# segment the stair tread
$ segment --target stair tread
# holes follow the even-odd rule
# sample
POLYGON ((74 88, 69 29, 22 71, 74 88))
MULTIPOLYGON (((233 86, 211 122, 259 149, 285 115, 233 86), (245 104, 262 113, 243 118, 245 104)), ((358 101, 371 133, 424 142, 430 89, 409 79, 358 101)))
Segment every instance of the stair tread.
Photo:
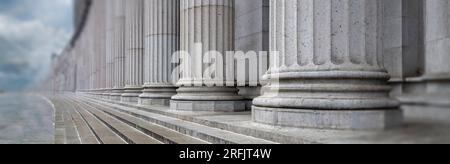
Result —
POLYGON ((64 106, 65 107, 61 108, 62 116, 61 116, 64 123, 64 133, 65 141, 63 141, 67 144, 81 144, 81 140, 80 140, 78 132, 74 121, 70 114, 70 110, 72 110, 70 107, 69 103, 63 99, 62 101, 61 101, 64 106))
POLYGON ((82 144, 98 144, 100 143, 95 135, 81 116, 76 110, 77 106, 79 108, 77 105, 72 102, 70 104, 70 108, 72 108, 69 113, 74 121, 74 122, 79 134, 79 138, 80 138, 82 144))
POLYGON ((178 144, 209 144, 208 142, 183 134, 161 126, 141 119, 124 113, 118 112, 112 109, 110 109, 96 105, 99 109, 116 116, 128 121, 151 132, 161 136, 165 138, 178 144))
MULTIPOLYGON (((82 104, 86 107, 86 111, 87 110, 113 128, 130 140, 131 140, 132 143, 141 144, 161 144, 161 142, 141 132, 125 123, 122 122, 98 109, 97 108, 87 104, 82 104)), ((81 103, 83 102, 78 102, 81 103)))
POLYGON ((53 98, 50 99, 54 106, 54 111, 55 131, 55 144, 64 144, 66 143, 65 128, 64 115, 63 117, 62 104, 61 99, 53 98))
POLYGON ((95 133, 96 133, 101 142, 107 144, 126 144, 126 143, 121 137, 116 134, 99 120, 85 109, 82 108, 82 106, 78 106, 80 107, 76 109, 84 119, 90 126, 94 132, 95 133))
MULTIPOLYGON (((161 125, 165 127, 172 126, 181 127, 187 129, 191 131, 195 131, 195 135, 202 134, 206 134, 210 136, 234 143, 239 144, 276 144, 273 142, 262 139, 244 135, 228 131, 207 126, 187 121, 158 114, 140 110, 133 108, 128 107, 114 104, 102 102, 100 101, 87 98, 83 98, 84 100, 98 104, 102 105, 106 105, 114 108, 122 110, 129 114, 136 116, 140 118, 145 118, 146 121, 149 118, 155 120, 158 122, 168 124, 167 126, 161 125)), ((215 143, 213 138, 208 140, 209 142, 215 143)), ((170 128, 175 130, 179 130, 179 128, 170 128)))

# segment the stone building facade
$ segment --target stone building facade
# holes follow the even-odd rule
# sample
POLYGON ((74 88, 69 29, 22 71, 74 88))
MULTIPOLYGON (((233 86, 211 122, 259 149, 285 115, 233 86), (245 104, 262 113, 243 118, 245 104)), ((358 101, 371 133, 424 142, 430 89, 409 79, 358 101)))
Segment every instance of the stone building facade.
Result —
POLYGON ((381 130, 399 127, 405 119, 431 120, 448 124, 450 119, 450 57, 450 1, 442 0, 244 0, 76 0, 76 19, 77 31, 71 43, 55 62, 53 74, 49 78, 53 85, 52 89, 57 92, 75 92, 82 95, 89 95, 98 99, 110 100, 147 106, 156 105, 170 106, 171 110, 202 112, 235 112, 251 110, 253 121, 261 124, 285 127, 355 130, 381 130), (177 50, 197 54, 197 50, 221 52, 223 58, 213 55, 196 55, 192 60, 176 55, 177 50), (225 51, 240 51, 248 56, 244 66, 238 66, 235 55, 225 51), (269 53, 255 53, 257 67, 250 62, 252 51, 269 53), (237 77, 244 77, 244 82, 236 81, 237 77), (212 75, 216 78, 205 78, 204 74, 212 75), (188 71, 200 71, 199 75, 188 71), (198 48, 196 43, 202 43, 198 48))

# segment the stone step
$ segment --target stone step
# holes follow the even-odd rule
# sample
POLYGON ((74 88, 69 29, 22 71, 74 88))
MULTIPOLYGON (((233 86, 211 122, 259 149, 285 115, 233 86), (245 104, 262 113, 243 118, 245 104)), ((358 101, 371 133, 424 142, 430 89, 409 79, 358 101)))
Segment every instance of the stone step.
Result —
POLYGON ((92 114, 85 109, 85 107, 72 101, 71 99, 72 103, 76 103, 76 111, 80 114, 83 119, 88 125, 90 128, 95 134, 100 142, 104 144, 126 144, 128 143, 124 140, 106 125, 92 114))
MULTIPOLYGON (((234 112, 230 113, 224 112, 193 112, 175 111, 166 106, 142 106, 135 104, 112 101, 107 99, 93 97, 89 95, 78 94, 77 97, 84 97, 93 101, 96 101, 100 103, 112 104, 118 106, 123 106, 157 114, 163 115, 168 117, 175 118, 199 124, 206 126, 236 133, 278 143, 291 144, 315 144, 322 143, 322 141, 318 142, 314 138, 308 137, 304 137, 304 135, 309 136, 311 130, 302 128, 304 131, 295 128, 287 127, 283 128, 253 123, 251 112, 234 112)), ((329 133, 334 133, 336 132, 330 129, 329 133)), ((323 133, 323 130, 319 131, 323 133)))
POLYGON ((81 142, 78 132, 76 128, 75 122, 71 116, 71 113, 73 109, 74 111, 73 106, 71 106, 66 100, 62 99, 60 100, 62 106, 60 108, 64 125, 64 138, 65 136, 64 144, 80 144, 81 142))
POLYGON ((81 101, 75 100, 79 105, 83 106, 86 110, 92 114, 114 131, 117 135, 121 136, 127 143, 134 144, 160 144, 163 143, 149 136, 121 121, 115 118, 93 106, 89 104, 87 104, 81 101))
POLYGON ((65 126, 63 110, 62 111, 63 107, 62 100, 53 97, 49 99, 52 103, 54 108, 54 118, 55 124, 54 122, 55 134, 55 139, 54 143, 57 144, 65 144, 66 142, 65 130, 65 126))
POLYGON ((66 100, 67 104, 66 108, 70 108, 68 111, 69 115, 67 116, 71 117, 74 123, 78 133, 78 137, 80 141, 80 143, 85 144, 100 144, 100 142, 97 138, 97 137, 94 133, 90 128, 89 126, 82 117, 75 109, 80 107, 75 104, 70 102, 67 102, 70 100, 66 100))
POLYGON ((91 104, 95 107, 126 123, 143 132, 146 134, 151 136, 167 144, 209 144, 208 142, 189 136, 161 126, 144 120, 125 113, 119 112, 113 109, 108 108, 97 104, 91 104))
POLYGON ((139 110, 135 108, 128 107, 96 100, 89 98, 77 96, 77 98, 86 102, 90 104, 94 104, 102 106, 106 106, 122 113, 128 114, 142 119, 148 122, 156 124, 173 130, 183 134, 187 135, 206 141, 210 143, 219 144, 276 144, 276 143, 262 139, 244 135, 224 130, 203 125, 196 123, 183 120, 155 113, 139 110))

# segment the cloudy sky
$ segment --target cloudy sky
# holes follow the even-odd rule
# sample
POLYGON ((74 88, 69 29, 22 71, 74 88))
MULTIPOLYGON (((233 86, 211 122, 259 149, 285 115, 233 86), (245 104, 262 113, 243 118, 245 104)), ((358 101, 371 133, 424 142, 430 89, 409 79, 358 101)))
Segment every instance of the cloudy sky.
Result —
POLYGON ((64 48, 73 32, 72 21, 72 0, 0 0, 0 90, 18 90, 26 88, 36 84, 42 79, 49 70, 52 53, 58 53, 64 48))

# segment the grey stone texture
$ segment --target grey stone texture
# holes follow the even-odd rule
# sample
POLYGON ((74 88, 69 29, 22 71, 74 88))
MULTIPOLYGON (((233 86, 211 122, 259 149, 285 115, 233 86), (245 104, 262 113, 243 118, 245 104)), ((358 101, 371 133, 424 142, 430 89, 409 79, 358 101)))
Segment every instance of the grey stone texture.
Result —
MULTIPOLYGON (((90 3, 78 2, 76 18, 77 26, 73 40, 61 54, 54 57, 51 74, 42 87, 55 93, 75 92, 79 94, 143 110, 157 106, 167 112, 199 114, 221 112, 230 114, 226 117, 229 121, 233 114, 243 112, 250 129, 242 130, 241 126, 234 128, 247 132, 256 126, 288 128, 292 133, 318 129, 378 131, 392 128, 398 133, 410 131, 403 123, 435 125, 441 127, 450 124, 450 64, 450 31, 450 2, 446 0, 216 0, 95 0, 90 3), (224 76, 247 77, 244 83, 232 80, 202 78, 208 65, 194 60, 190 63, 171 54, 181 49, 192 54, 196 43, 203 43, 201 48, 204 52, 214 50, 219 52, 232 51, 279 51, 265 62, 260 54, 257 59, 267 65, 255 67, 249 64, 241 68, 228 60, 219 66, 236 65, 223 70, 224 76), (255 87, 250 85, 250 79, 256 73, 259 81, 255 87), (196 72, 192 74, 181 71, 182 69, 196 72), (173 56, 179 64, 172 63, 173 56), (230 85, 208 85, 218 83, 230 85)), ((201 61, 213 61, 214 57, 194 54, 201 61)), ((254 133, 261 136, 268 133, 254 133)), ((234 58, 227 54, 226 59, 234 58)))
POLYGON ((400 98, 403 105, 402 107, 405 111, 405 116, 423 120, 432 119, 441 122, 449 122, 448 116, 450 116, 450 104, 448 103, 450 99, 450 79, 450 67, 447 62, 450 58, 449 52, 450 48, 449 28, 450 28, 449 20, 450 2, 448 1, 434 0, 426 0, 421 3, 423 3, 424 41, 424 60, 425 70, 420 76, 409 78, 409 88, 400 98))
POLYGON ((402 118, 401 113, 398 109, 398 103, 388 95, 390 88, 387 83, 389 75, 384 68, 382 61, 382 50, 383 42, 382 37, 383 7, 383 1, 364 0, 360 1, 313 1, 291 0, 279 1, 271 0, 271 51, 279 51, 279 60, 275 61, 266 76, 271 81, 265 94, 254 100, 253 114, 256 122, 280 125, 287 125, 301 127, 347 129, 383 129, 398 126, 401 120, 391 122, 388 118, 402 118), (297 117, 282 117, 294 114, 297 117), (386 110, 394 110, 394 112, 386 112, 386 110), (279 117, 282 119, 272 120, 279 117))
POLYGON ((424 59, 422 54, 424 50, 423 43, 423 22, 421 18, 423 15, 422 0, 385 0, 383 28, 384 29, 383 38, 383 54, 384 64, 391 76, 390 82, 393 87, 392 94, 394 96, 398 96, 402 94, 403 90, 403 85, 408 77, 415 77, 424 72, 424 59))
MULTIPOLYGON (((242 51, 246 53, 250 51, 254 51, 258 52, 263 51, 268 51, 269 49, 269 4, 269 0, 239 0, 235 1, 236 5, 235 10, 235 47, 236 51, 242 51)), ((262 84, 258 84, 258 86, 249 86, 248 82, 245 84, 238 84, 239 88, 239 95, 243 96, 243 97, 246 102, 246 110, 251 110, 251 106, 253 105, 252 100, 257 97, 261 95, 260 89, 262 84)), ((260 62, 261 66, 265 67, 265 69, 258 69, 257 74, 260 79, 267 69, 269 63, 268 62, 260 62)), ((245 73, 246 79, 249 79, 250 73, 242 72, 237 72, 241 74, 245 73)), ((252 69, 251 66, 246 66, 246 69, 252 69)))
POLYGON ((170 100, 172 96, 176 94, 176 88, 173 81, 175 75, 173 73, 175 66, 172 62, 173 54, 180 49, 180 0, 152 0, 150 1, 145 1, 145 32, 146 36, 145 43, 145 81, 143 93, 139 97, 139 104, 144 105, 170 105, 170 100))
MULTIPOLYGON (((187 70, 181 73, 181 77, 177 84, 180 88, 177 91, 177 95, 173 96, 171 102, 171 108, 175 110, 184 110, 189 109, 201 111, 215 111, 220 110, 237 111, 245 109, 245 105, 237 105, 244 104, 242 97, 238 95, 238 90, 233 87, 222 87, 226 84, 236 83, 232 81, 225 81, 225 78, 221 79, 207 79, 204 74, 209 66, 202 62, 213 58, 202 54, 208 51, 215 51, 220 52, 226 59, 226 51, 234 51, 234 34, 235 30, 234 23, 235 0, 213 1, 215 0, 181 0, 180 20, 181 36, 181 50, 188 52, 192 58, 191 62, 182 62, 180 65, 180 70, 187 70), (195 52, 195 44, 200 43, 203 53, 199 53, 195 52), (208 86, 205 84, 217 82, 217 81, 223 85, 217 85, 217 83, 212 86, 208 86), (200 107, 196 109, 192 109, 192 107, 200 107)), ((229 73, 234 73, 235 69, 226 67, 224 72, 219 72, 226 76, 230 76, 229 73)), ((228 61, 223 58, 223 65, 229 65, 228 61)))
POLYGON ((144 0, 129 0, 126 4, 125 10, 126 30, 125 28, 126 44, 126 51, 125 49, 126 57, 126 82, 124 94, 122 94, 122 101, 127 102, 131 102, 138 103, 139 95, 142 94, 142 87, 144 83, 144 18, 144 0))

